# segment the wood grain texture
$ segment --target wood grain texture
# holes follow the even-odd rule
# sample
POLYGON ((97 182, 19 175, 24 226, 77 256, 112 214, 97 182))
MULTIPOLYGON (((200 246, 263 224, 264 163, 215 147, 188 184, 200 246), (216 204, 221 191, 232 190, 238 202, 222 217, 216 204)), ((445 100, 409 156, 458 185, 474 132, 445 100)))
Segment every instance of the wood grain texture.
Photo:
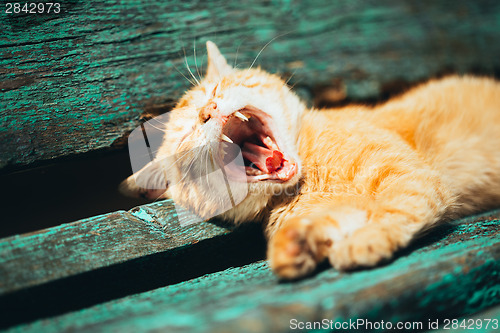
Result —
POLYGON ((103 215, 27 234, 7 238, 0 240, 0 328, 80 309, 114 299, 146 291, 198 277, 202 275, 253 262, 264 258, 265 252, 264 240, 260 226, 254 223, 232 231, 221 226, 204 222, 185 226, 179 224, 174 206, 169 200, 135 208, 127 212, 123 211, 103 215))
POLYGON ((79 311, 14 327, 9 331, 16 332, 110 331, 131 332, 153 330, 168 332, 290 332, 290 321, 293 317, 299 321, 316 321, 325 318, 339 322, 359 318, 372 321, 397 321, 420 320, 427 323, 428 319, 465 315, 476 312, 499 302, 500 270, 500 210, 487 215, 461 220, 437 230, 398 255, 394 261, 384 266, 348 273, 340 273, 330 268, 319 272, 314 277, 291 283, 280 283, 268 268, 267 262, 261 261, 240 267, 227 269, 187 281, 98 305, 79 311))
POLYGON ((290 82, 309 89, 319 85, 336 85, 340 95, 353 100, 380 97, 388 85, 395 82, 420 80, 444 71, 498 73, 500 54, 500 2, 488 0, 468 1, 464 0, 403 2, 395 0, 371 2, 361 1, 289 0, 239 2, 215 1, 126 1, 110 0, 94 2, 72 0, 63 2, 61 14, 33 15, 2 15, 0 41, 0 169, 9 166, 13 168, 60 157, 123 146, 127 134, 140 123, 141 114, 165 110, 190 85, 178 71, 188 76, 184 63, 184 49, 190 68, 196 73, 195 62, 202 68, 205 61, 204 42, 209 39, 214 40, 230 60, 242 68, 248 66, 267 42, 278 36, 260 55, 256 63, 271 71, 294 76, 290 82), (195 45, 198 57, 191 55, 195 45))
POLYGON ((202 223, 184 227, 180 226, 176 217, 176 211, 171 201, 136 207, 129 212, 121 211, 103 215, 35 232, 2 239, 0 243, 0 295, 78 274, 160 252, 176 249, 227 233, 227 230, 209 223, 202 223))

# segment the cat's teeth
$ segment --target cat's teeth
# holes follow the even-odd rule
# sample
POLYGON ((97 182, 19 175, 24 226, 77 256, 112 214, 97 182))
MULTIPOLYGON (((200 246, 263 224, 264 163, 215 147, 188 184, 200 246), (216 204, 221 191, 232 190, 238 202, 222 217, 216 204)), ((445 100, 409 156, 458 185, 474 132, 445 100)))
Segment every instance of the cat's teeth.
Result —
POLYGON ((256 180, 265 180, 269 178, 270 176, 268 174, 265 174, 261 175, 253 176, 253 179, 256 180))
POLYGON ((278 146, 276 145, 272 139, 268 136, 266 136, 266 137, 262 139, 262 141, 267 147, 268 148, 274 150, 279 150, 278 146))
POLYGON ((220 146, 220 150, 223 158, 229 153, 225 150, 229 147, 229 145, 222 143, 220 146))
POLYGON ((247 121, 250 119, 248 118, 240 112, 238 111, 237 111, 233 114, 241 120, 243 121, 247 121))
POLYGON ((221 134, 221 139, 224 141, 231 143, 233 143, 233 142, 230 138, 223 134, 221 134))

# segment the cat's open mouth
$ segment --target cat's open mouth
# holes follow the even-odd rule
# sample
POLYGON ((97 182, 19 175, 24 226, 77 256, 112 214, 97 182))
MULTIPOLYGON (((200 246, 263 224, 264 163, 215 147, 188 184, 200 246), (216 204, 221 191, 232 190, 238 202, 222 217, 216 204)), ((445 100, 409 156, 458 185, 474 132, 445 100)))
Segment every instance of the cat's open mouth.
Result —
POLYGON ((262 181, 270 181, 285 182, 291 179, 297 172, 297 164, 285 151, 283 142, 280 139, 272 119, 268 114, 252 106, 247 106, 231 115, 223 127, 221 141, 230 142, 237 145, 241 151, 245 167, 247 181, 253 182, 262 181))

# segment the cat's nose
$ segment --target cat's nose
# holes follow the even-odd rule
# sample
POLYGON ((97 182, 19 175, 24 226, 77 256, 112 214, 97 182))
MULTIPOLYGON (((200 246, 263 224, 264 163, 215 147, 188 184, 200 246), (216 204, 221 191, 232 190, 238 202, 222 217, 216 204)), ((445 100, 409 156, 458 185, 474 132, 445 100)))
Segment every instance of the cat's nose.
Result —
POLYGON ((209 119, 216 116, 218 112, 218 108, 216 103, 212 101, 206 105, 202 108, 199 114, 200 119, 202 123, 206 123, 209 119))

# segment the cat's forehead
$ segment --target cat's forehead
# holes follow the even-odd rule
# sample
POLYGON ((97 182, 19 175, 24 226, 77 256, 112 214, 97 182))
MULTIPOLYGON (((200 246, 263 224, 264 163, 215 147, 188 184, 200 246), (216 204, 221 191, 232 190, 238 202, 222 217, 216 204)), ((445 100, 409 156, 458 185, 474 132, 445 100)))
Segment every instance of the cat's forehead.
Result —
POLYGON ((237 86, 252 87, 256 86, 260 84, 267 84, 272 83, 282 85, 283 81, 276 75, 271 74, 257 68, 258 69, 252 69, 238 70, 234 71, 215 80, 207 81, 205 82, 206 86, 211 87, 217 86, 218 89, 225 89, 235 87, 237 86))
POLYGON ((238 94, 237 90, 246 89, 257 89, 257 93, 260 88, 267 90, 272 89, 280 89, 285 83, 279 76, 265 72, 259 68, 254 69, 236 70, 219 78, 210 80, 203 80, 200 84, 195 86, 188 91, 179 102, 178 107, 191 106, 199 107, 213 98, 223 98, 230 97, 234 98, 238 96, 228 96, 228 93, 238 94))

